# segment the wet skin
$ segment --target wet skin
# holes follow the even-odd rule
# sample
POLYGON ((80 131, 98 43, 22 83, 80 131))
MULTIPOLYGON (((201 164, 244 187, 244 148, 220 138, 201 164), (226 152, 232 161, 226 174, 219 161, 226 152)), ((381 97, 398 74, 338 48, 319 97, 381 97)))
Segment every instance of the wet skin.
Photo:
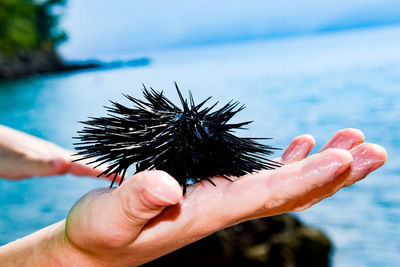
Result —
POLYGON ((236 179, 232 182, 218 177, 213 178, 216 187, 205 180, 188 188, 188 192, 183 197, 181 187, 171 176, 162 171, 141 172, 133 176, 116 189, 102 189, 90 192, 81 198, 71 210, 66 220, 59 222, 29 236, 7 245, 0 250, 0 258, 5 258, 17 264, 23 259, 25 263, 48 265, 55 264, 73 266, 134 266, 142 264, 204 237, 214 232, 245 220, 274 215, 286 212, 303 210, 325 198, 331 196, 341 188, 355 183, 383 164, 387 157, 384 148, 374 144, 363 143, 364 135, 358 129, 345 129, 336 133, 319 153, 308 156, 315 142, 311 135, 302 135, 293 140, 279 160, 286 164, 278 169, 250 174, 236 179), (20 251, 32 251, 21 257, 20 251), (34 245, 35 251, 29 250, 34 245))

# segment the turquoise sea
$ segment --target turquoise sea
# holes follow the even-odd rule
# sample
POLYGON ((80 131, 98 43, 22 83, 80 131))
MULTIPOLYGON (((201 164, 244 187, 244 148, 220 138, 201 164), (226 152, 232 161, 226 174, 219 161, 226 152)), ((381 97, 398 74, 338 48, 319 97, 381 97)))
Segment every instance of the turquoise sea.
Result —
MULTIPOLYGON (((142 83, 164 91, 167 96, 177 100, 173 82, 177 81, 183 91, 190 89, 198 100, 211 96, 222 103, 234 99, 246 104, 246 109, 237 115, 237 120, 254 120, 248 130, 238 134, 261 137, 274 137, 268 144, 284 148, 293 137, 305 133, 313 134, 317 141, 315 152, 339 129, 350 127, 359 128, 365 133, 367 142, 378 143, 387 149, 389 158, 387 164, 358 184, 342 190, 334 196, 303 212, 296 213, 303 221, 327 232, 335 244, 332 266, 398 266, 400 259, 400 41, 400 26, 386 27, 289 38, 183 48, 149 54, 152 59, 150 66, 136 68, 128 67, 115 69, 88 71, 43 76, 0 83, 0 123, 51 141, 68 148, 72 148, 72 138, 82 126, 77 121, 85 120, 89 116, 96 116, 105 114, 103 107, 109 99, 126 102, 120 93, 127 93, 139 96, 142 83)), ((0 244, 5 244, 64 218, 75 201, 87 191, 100 187, 107 187, 109 183, 100 179, 65 177, 37 178, 15 182, 0 180, 0 244)), ((127 58, 136 55, 123 55, 127 58)))

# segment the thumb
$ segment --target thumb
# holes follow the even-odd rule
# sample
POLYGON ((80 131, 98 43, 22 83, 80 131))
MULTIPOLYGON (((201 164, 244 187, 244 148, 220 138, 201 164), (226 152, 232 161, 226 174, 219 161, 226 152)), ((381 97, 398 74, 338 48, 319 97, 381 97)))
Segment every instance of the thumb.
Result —
POLYGON ((177 204, 182 196, 182 189, 175 179, 164 171, 148 171, 139 173, 130 179, 120 187, 113 192, 113 197, 116 201, 116 205, 120 205, 118 220, 122 227, 126 226, 133 237, 135 230, 139 233, 143 226, 151 219, 157 216, 165 207, 177 204))
POLYGON ((79 201, 73 208, 67 218, 67 237, 70 242, 86 250, 90 250, 97 251, 107 249, 116 248, 127 245, 137 238, 145 224, 151 219, 160 214, 165 207, 177 204, 182 196, 182 190, 176 180, 164 171, 147 171, 138 173, 126 181, 119 188, 92 192, 79 201))

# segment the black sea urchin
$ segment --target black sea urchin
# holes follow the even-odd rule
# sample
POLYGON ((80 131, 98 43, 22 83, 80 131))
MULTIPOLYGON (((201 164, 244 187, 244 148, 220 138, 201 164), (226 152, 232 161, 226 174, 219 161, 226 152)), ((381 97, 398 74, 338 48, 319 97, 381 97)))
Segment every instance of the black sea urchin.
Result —
POLYGON ((264 157, 273 153, 274 148, 256 142, 257 138, 240 138, 232 134, 234 129, 241 129, 251 121, 231 124, 226 123, 237 113, 245 107, 231 101, 217 110, 212 111, 218 102, 209 107, 203 106, 211 97, 198 104, 194 102, 191 92, 189 90, 189 101, 183 97, 176 83, 175 84, 181 103, 182 109, 175 105, 160 92, 153 89, 148 89, 143 85, 143 94, 146 101, 139 100, 129 95, 123 95, 134 104, 131 108, 112 101, 112 107, 106 107, 109 113, 107 117, 93 118, 85 122, 86 126, 79 134, 80 143, 75 144, 79 154, 83 157, 77 160, 92 158, 97 158, 90 163, 98 162, 97 167, 103 164, 108 164, 107 169, 101 175, 114 176, 111 188, 118 175, 122 175, 121 184, 130 165, 136 163, 136 172, 147 170, 164 170, 174 177, 183 187, 185 193, 188 184, 205 180, 213 183, 210 178, 216 176, 220 176, 230 180, 229 176, 239 176, 263 169, 272 169, 281 165, 264 157))

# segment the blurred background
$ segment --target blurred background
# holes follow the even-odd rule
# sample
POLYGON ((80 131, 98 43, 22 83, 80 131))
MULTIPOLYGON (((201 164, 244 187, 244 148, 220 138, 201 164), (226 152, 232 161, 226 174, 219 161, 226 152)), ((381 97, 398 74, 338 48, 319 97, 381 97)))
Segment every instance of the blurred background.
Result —
MULTIPOLYGON (((172 83, 176 80, 183 91, 190 89, 198 101, 210 96, 223 103, 233 99, 246 105, 246 109, 237 115, 236 120, 254 120, 248 130, 238 133, 243 136, 274 137, 267 144, 277 147, 285 148, 292 138, 303 133, 312 134, 316 139, 315 153, 338 129, 350 127, 362 129, 366 136, 366 141, 380 144, 388 150, 388 162, 364 181, 343 190, 306 211, 293 214, 307 224, 323 230, 333 242, 332 266, 394 266, 400 262, 400 157, 398 152, 400 147, 400 2, 395 0, 279 1, 234 0, 230 1, 171 1, 153 0, 143 1, 67 0, 0 0, 0 123, 54 142, 72 150, 73 137, 82 127, 78 122, 90 116, 105 115, 103 107, 109 99, 127 103, 120 93, 126 93, 139 97, 142 83, 164 92, 171 99, 178 100, 172 83)), ((87 191, 109 184, 99 179, 66 177, 38 178, 16 182, 0 180, 0 246, 64 218, 74 202, 87 191)))

